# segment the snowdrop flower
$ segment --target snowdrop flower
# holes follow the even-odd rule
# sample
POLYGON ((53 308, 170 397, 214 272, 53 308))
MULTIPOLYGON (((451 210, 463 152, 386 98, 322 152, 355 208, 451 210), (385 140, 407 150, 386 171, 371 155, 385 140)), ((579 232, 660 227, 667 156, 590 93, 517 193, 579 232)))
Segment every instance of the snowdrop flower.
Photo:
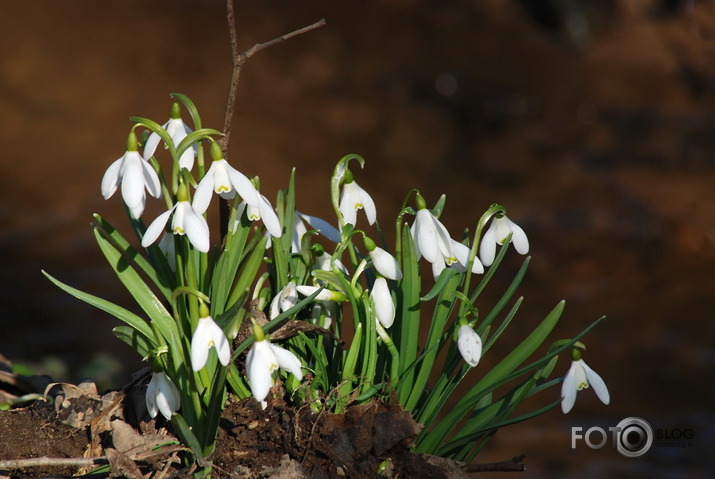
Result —
POLYGON ((265 335, 261 327, 252 319, 253 323, 254 333, 256 339, 246 358, 246 369, 249 383, 253 396, 261 405, 264 410, 267 405, 265 399, 274 383, 273 372, 280 368, 292 373, 300 381, 303 377, 300 360, 291 352, 266 340, 265 335))
POLYGON ((400 268, 395 258, 389 253, 376 245, 372 239, 365 237, 364 240, 364 244, 373 265, 379 274, 386 278, 393 280, 399 280, 403 276, 400 268))
MULTIPOLYGON (((448 266, 463 273, 467 271, 468 262, 471 251, 469 247, 455 240, 450 239, 452 248, 454 254, 454 258, 449 258, 443 257, 441 261, 439 260, 432 263, 432 268, 434 277, 437 278, 443 269, 448 266), (448 264, 446 263, 452 261, 448 264)), ((484 268, 478 257, 475 256, 471 271, 474 274, 481 274, 484 272, 484 268)))
POLYGON ((137 138, 135 132, 130 132, 127 142, 127 149, 124 155, 112 163, 106 171, 101 182, 101 192, 105 200, 110 198, 115 192, 121 182, 122 196, 124 201, 134 218, 139 218, 144 210, 146 199, 145 189, 154 197, 158 199, 161 195, 161 185, 158 176, 153 168, 147 161, 143 159, 138 150, 137 138))
POLYGON ((253 204, 247 201, 245 201, 238 207, 239 215, 243 213, 243 208, 246 208, 248 218, 252 221, 262 220, 267 230, 272 236, 277 237, 282 236, 282 228, 279 220, 271 204, 267 198, 259 193, 257 193, 257 201, 253 204))
POLYGON ((481 241, 480 250, 480 257, 484 266, 490 266, 493 262, 495 257, 497 244, 503 245, 511 233, 511 242, 518 253, 523 255, 529 252, 529 243, 526 235, 522 228, 509 219, 505 214, 501 216, 495 216, 490 226, 485 233, 481 241))
POLYGON ((370 297, 373 303, 376 317, 385 329, 387 329, 393 324, 395 317, 395 306, 393 302, 389 287, 386 279, 382 277, 378 277, 374 281, 370 295, 370 297))
POLYGON ((581 351, 575 348, 572 351, 573 361, 569 370, 564 378, 561 391, 562 401, 561 406, 564 414, 568 413, 572 408, 576 399, 577 392, 588 387, 593 386, 594 391, 599 399, 607 406, 610 402, 610 395, 603 379, 585 363, 581 357, 581 351))
POLYGON ((205 218, 193 208, 191 204, 188 200, 188 195, 185 185, 181 184, 177 193, 177 202, 172 208, 158 216, 149 226, 145 232, 144 236, 141 243, 143 247, 147 247, 156 241, 164 230, 170 216, 173 215, 171 230, 175 235, 186 235, 193 246, 198 250, 205 253, 210 250, 209 228, 205 218))
POLYGON ((328 239, 336 243, 340 242, 341 235, 337 229, 324 220, 316 217, 303 214, 296 210, 294 214, 293 228, 292 245, 291 249, 292 253, 300 253, 302 239, 308 230, 305 224, 306 223, 313 229, 328 239))
POLYGON ((155 418, 159 412, 168 420, 171 420, 172 415, 180 408, 180 395, 178 389, 169 377, 163 372, 153 372, 151 379, 147 387, 145 398, 147 410, 152 418, 155 418))
POLYGON ((480 337, 470 325, 461 325, 458 331, 457 345, 460 353, 467 364, 472 367, 476 367, 480 360, 482 352, 482 342, 480 337))
POLYGON ((411 228, 411 232, 415 246, 416 254, 418 259, 423 256, 429 263, 441 262, 450 265, 457 261, 452 245, 453 243, 445 226, 427 209, 423 198, 418 193, 417 197, 418 209, 415 220, 411 228))
MULTIPOLYGON (((193 131, 182 121, 180 114, 180 107, 178 102, 174 102, 171 111, 171 118, 162 126, 166 131, 173 141, 175 147, 178 147, 182 140, 193 131)), ((161 139, 157 133, 153 132, 148 138, 144 147, 144 158, 152 158, 161 139)), ((179 159, 179 167, 191 170, 194 164, 194 158, 196 155, 196 151, 195 147, 188 148, 184 151, 179 159)))
POLYGON ((210 349, 214 348, 222 365, 227 366, 230 360, 230 348, 228 340, 222 329, 216 323, 211 317, 207 306, 203 302, 200 306, 199 319, 191 341, 191 360, 193 371, 199 371, 204 367, 207 361, 210 349))
POLYGON ((271 319, 273 319, 282 313, 290 309, 298 303, 298 296, 295 282, 291 281, 274 297, 269 306, 269 315, 271 319))
POLYGON ((206 173, 199 183, 194 194, 193 205, 195 210, 203 214, 208 209, 213 191, 225 200, 233 199, 237 193, 246 202, 252 204, 258 204, 259 198, 258 192, 249 178, 231 166, 225 159, 218 143, 212 141, 210 149, 211 156, 213 160, 211 165, 206 173))
POLYGON ((347 170, 345 176, 340 202, 339 209, 343 217, 344 223, 354 225, 356 224, 358 209, 363 209, 370 225, 374 224, 376 220, 376 208, 371 196, 354 181, 351 172, 347 170))

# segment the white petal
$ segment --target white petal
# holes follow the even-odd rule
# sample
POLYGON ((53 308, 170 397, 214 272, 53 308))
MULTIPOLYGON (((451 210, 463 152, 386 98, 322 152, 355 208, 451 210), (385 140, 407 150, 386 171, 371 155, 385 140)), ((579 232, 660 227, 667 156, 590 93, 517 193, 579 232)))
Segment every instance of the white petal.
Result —
POLYGON ((437 233, 435 229, 435 223, 432 221, 431 214, 427 209, 422 209, 417 212, 415 223, 415 228, 414 233, 417 235, 413 239, 421 254, 428 262, 432 263, 436 261, 440 254, 439 247, 437 243, 437 233))
POLYGON ((350 224, 354 226, 356 224, 357 216, 357 206, 358 201, 352 196, 352 189, 348 189, 348 186, 355 183, 351 183, 344 186, 339 206, 339 209, 343 217, 344 224, 350 224))
POLYGON ((303 236, 307 233, 307 229, 304 224, 300 218, 299 214, 296 212, 294 215, 294 226, 293 230, 291 252, 297 254, 301 252, 301 244, 303 236))
POLYGON ((208 252, 210 248, 209 227, 204 217, 196 213, 187 202, 185 202, 187 206, 184 211, 184 228, 187 236, 194 247, 198 250, 204 253, 208 252))
POLYGON ((586 375, 586 377, 590 384, 593 388, 595 393, 602 402, 607 405, 610 403, 610 395, 605 383, 601 377, 594 371, 584 362, 583 365, 586 375))
POLYGON ((208 358, 209 351, 211 344, 211 329, 209 324, 205 320, 208 318, 200 318, 196 329, 194 332, 191 343, 191 358, 192 368, 195 372, 201 370, 205 365, 208 358))
MULTIPOLYGON (((315 298, 316 301, 333 301, 337 299, 335 295, 339 294, 335 292, 326 288, 321 290, 321 291, 315 298)), ((316 286, 302 285, 298 285, 296 288, 298 292, 305 296, 309 296, 316 292, 320 288, 316 286)))
POLYGON ((389 288, 386 279, 379 277, 374 281, 370 296, 373 301, 375 310, 375 315, 385 329, 390 328, 394 321, 395 317, 395 308, 389 288))
POLYGON ((120 172, 124 157, 122 157, 116 160, 109 166, 104 175, 101 184, 101 192, 105 200, 111 197, 117 189, 120 181, 120 172))
POLYGON ((161 184, 158 176, 156 172, 152 166, 146 161, 142 159, 141 163, 143 171, 144 178, 144 182, 147 190, 153 197, 158 198, 161 196, 161 184))
POLYGON ((267 230, 273 237, 280 237, 282 234, 282 229, 278 218, 272 206, 266 197, 260 194, 259 205, 259 209, 260 215, 267 230))
POLYGON ((437 279, 445 268, 446 266, 444 262, 440 257, 438 260, 432 263, 431 262, 432 267, 432 271, 434 279, 437 279))
MULTIPOLYGON (((461 271, 465 271, 468 264, 469 257, 471 253, 471 249, 465 245, 452 239, 452 247, 458 262, 462 267, 461 271)), ((484 272, 484 269, 482 264, 478 257, 475 257, 472 268, 472 273, 480 274, 484 272)))
POLYGON ((480 248, 480 255, 481 261, 484 266, 490 266, 493 262, 495 258, 496 252, 496 247, 495 230, 494 223, 492 223, 485 233, 481 241, 480 248))
POLYGON ((267 341, 256 341, 253 346, 248 352, 246 360, 246 370, 249 383, 253 396, 258 402, 262 402, 267 396, 273 383, 272 372, 277 365, 277 361, 267 341))
POLYGON ((165 231, 165 227, 168 221, 170 216, 176 207, 176 206, 158 216, 149 226, 145 232, 141 242, 142 246, 146 248, 156 241, 161 234, 165 231))
POLYGON ((372 259, 373 265, 378 272, 383 276, 389 279, 398 280, 402 278, 402 273, 396 260, 392 255, 380 247, 377 247, 369 253, 370 258, 372 259))
POLYGON ((566 414, 572 409, 576 399, 577 390, 575 373, 576 371, 576 363, 573 362, 563 381, 561 391, 562 400, 561 405, 563 413, 566 414))
POLYGON ((268 343, 277 360, 279 367, 293 374, 299 381, 303 379, 302 365, 299 359, 290 351, 274 344, 268 343))
POLYGON ((156 406, 162 414, 167 420, 171 420, 172 415, 180 408, 180 395, 178 390, 169 377, 164 373, 152 373, 156 375, 156 380, 158 385, 156 397, 156 406))
POLYGON ((259 198, 259 193, 248 178, 240 172, 227 164, 226 167, 230 180, 240 197, 250 205, 258 206, 259 198))
POLYGON ((213 178, 213 174, 211 170, 213 165, 198 184, 193 196, 192 205, 193 209, 199 214, 205 213, 209 206, 214 189, 213 178))
POLYGON ((222 329, 218 325, 214 323, 215 328, 213 328, 213 345, 217 353, 219 361, 223 366, 227 366, 229 364, 231 355, 230 350, 229 342, 222 329))
POLYGON ((298 299, 296 285, 294 281, 291 281, 284 287, 279 296, 280 298, 280 307, 281 311, 287 311, 298 303, 298 299))
POLYGON ((158 145, 161 140, 160 136, 156 133, 151 133, 148 138, 144 146, 143 157, 148 159, 153 156, 158 145))
POLYGON ((148 413, 153 418, 157 416, 158 412, 158 408, 156 402, 156 398, 158 387, 158 385, 155 377, 156 373, 154 373, 147 387, 145 395, 145 401, 148 413))
POLYGON ((326 221, 320 218, 296 212, 300 217, 310 225, 310 227, 331 241, 338 243, 341 239, 341 234, 336 228, 326 221))
POLYGON ((514 247, 519 254, 527 254, 529 250, 529 244, 528 239, 524 231, 521 227, 514 223, 510 221, 511 224, 512 238, 511 240, 514 247))
POLYGON ((369 224, 372 225, 376 222, 376 208, 373 200, 369 194, 365 190, 358 186, 359 190, 360 200, 364 209, 369 224))
POLYGON ((140 205, 142 212, 145 200, 145 189, 143 169, 141 163, 143 161, 137 152, 127 152, 125 159, 121 184, 122 196, 127 206, 131 209, 137 209, 140 205))
POLYGON ((457 343, 460 353, 467 364, 473 367, 477 366, 480 360, 482 352, 482 343, 481 339, 474 329, 468 325, 464 325, 459 328, 457 343))

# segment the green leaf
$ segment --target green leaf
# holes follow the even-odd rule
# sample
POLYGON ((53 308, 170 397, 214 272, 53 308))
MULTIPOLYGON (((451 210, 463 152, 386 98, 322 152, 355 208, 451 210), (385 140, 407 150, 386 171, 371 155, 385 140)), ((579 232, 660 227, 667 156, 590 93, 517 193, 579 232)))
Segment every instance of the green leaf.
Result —
POLYGON ((42 273, 54 284, 67 293, 93 306, 114 316, 124 322, 142 335, 153 347, 157 346, 149 340, 154 336, 151 329, 145 320, 126 309, 122 307, 103 299, 72 287, 58 280, 43 270, 42 273))

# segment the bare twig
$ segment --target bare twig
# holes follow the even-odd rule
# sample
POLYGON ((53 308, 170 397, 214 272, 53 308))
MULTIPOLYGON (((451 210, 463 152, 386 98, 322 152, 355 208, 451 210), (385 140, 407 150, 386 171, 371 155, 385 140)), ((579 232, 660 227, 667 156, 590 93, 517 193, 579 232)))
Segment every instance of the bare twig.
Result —
POLYGON ((466 467, 467 472, 516 472, 525 471, 526 467, 523 461, 526 457, 525 455, 521 455, 508 460, 494 463, 476 464, 471 464, 466 467))
POLYGON ((218 141, 223 151, 227 152, 230 139, 232 121, 241 69, 244 63, 255 54, 271 46, 284 42, 289 39, 316 29, 326 24, 325 19, 322 19, 310 25, 283 35, 267 42, 257 44, 239 55, 236 36, 236 27, 235 14, 233 4, 233 0, 226 0, 227 16, 232 54, 233 68, 225 116, 224 127, 224 137, 218 141))

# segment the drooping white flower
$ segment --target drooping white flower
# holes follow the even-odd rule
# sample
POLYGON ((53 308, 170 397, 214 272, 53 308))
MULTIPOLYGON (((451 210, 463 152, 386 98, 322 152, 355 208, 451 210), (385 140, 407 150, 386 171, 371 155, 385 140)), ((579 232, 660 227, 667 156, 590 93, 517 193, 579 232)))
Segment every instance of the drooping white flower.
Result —
MULTIPOLYGON (((251 203, 244 201, 248 218, 252 221, 262 220, 268 232, 275 237, 280 237, 282 234, 282 228, 279 220, 270 202, 265 196, 258 193, 256 203, 251 203)), ((242 214, 243 205, 239 206, 239 207, 239 213, 242 214)))
POLYGON ((369 194, 354 181, 348 169, 346 176, 346 180, 343 185, 339 207, 341 213, 345 224, 355 225, 357 220, 357 210, 363 209, 370 225, 374 224, 376 220, 376 208, 374 202, 369 194))
POLYGON ((180 395, 178 389, 170 378, 163 372, 153 372, 149 383, 146 390, 145 399, 147 410, 152 418, 156 417, 159 412, 168 420, 171 420, 172 415, 180 409, 180 395))
POLYGON ((398 280, 402 278, 402 273, 396 259, 389 253, 376 245, 372 239, 366 236, 364 239, 364 244, 373 265, 379 274, 386 278, 394 280, 398 280))
POLYGON ((161 195, 161 185, 158 176, 153 168, 137 151, 137 139, 135 133, 131 132, 128 137, 126 153, 112 163, 106 171, 101 182, 101 192, 104 198, 108 199, 114 194, 121 183, 122 197, 134 218, 139 218, 144 210, 146 199, 145 189, 154 197, 158 199, 161 195))
MULTIPOLYGON (((471 251, 469 247, 455 240, 451 239, 452 250, 455 256, 454 258, 448 258, 442 257, 442 261, 438 260, 432 263, 432 268, 434 277, 437 278, 444 268, 448 266, 462 273, 467 271, 469 256, 471 251), (457 261, 452 261, 455 257, 457 261), (446 262, 451 261, 449 264, 446 262)), ((472 266, 471 272, 475 274, 480 274, 484 272, 484 268, 478 257, 475 256, 472 266)))
POLYGON ((296 210, 294 214, 293 231, 291 253, 301 253, 301 240, 308 230, 305 224, 306 223, 313 229, 328 239, 336 243, 340 242, 340 232, 326 221, 314 216, 306 215, 296 210))
POLYGON ((481 358, 482 350, 482 342, 480 337, 472 327, 468 325, 461 325, 458 331, 457 345, 461 355, 467 364, 472 367, 476 367, 481 358))
POLYGON ((583 389, 587 388, 591 385, 598 398, 605 404, 608 405, 610 401, 610 395, 603 379, 582 360, 579 353, 579 359, 574 359, 563 381, 561 391, 562 401, 561 406, 564 414, 568 413, 572 408, 576 399, 577 392, 583 389))
POLYGON ((205 218, 199 213, 194 210, 190 202, 183 200, 179 200, 172 208, 158 216, 148 227, 142 239, 141 245, 146 248, 156 241, 163 232, 170 217, 173 214, 171 230, 174 234, 182 235, 186 235, 193 246, 198 250, 205 253, 209 251, 210 247, 209 228, 205 218))
POLYGON ((494 217, 490 226, 485 233, 481 241, 480 248, 480 257, 484 266, 489 266, 493 263, 496 253, 496 244, 503 245, 511 233, 511 242, 518 253, 523 255, 529 252, 529 243, 526 235, 522 228, 512 221, 505 215, 499 217, 494 217))
MULTIPOLYGON (((180 108, 177 101, 172 105, 171 118, 161 127, 166 131, 173 141, 175 147, 178 147, 182 140, 193 131, 182 120, 180 114, 180 108)), ((196 155, 196 146, 185 149, 179 160, 179 167, 191 170, 194 164, 194 159, 196 155)), ((144 147, 144 157, 148 159, 153 156, 160 141, 161 137, 153 131, 149 136, 144 147)))
MULTIPOLYGON (((335 291, 325 288, 323 288, 317 295, 315 298, 315 301, 345 301, 346 297, 343 293, 335 291)), ((299 285, 295 287, 299 293, 305 296, 309 296, 317 291, 322 288, 318 286, 303 285, 299 285)))
POLYGON ((377 277, 374 282, 370 293, 370 297, 373 303, 376 317, 385 329, 387 329, 393 324, 395 317, 395 307, 386 278, 381 277, 377 277))
POLYGON ((299 381, 303 378, 301 361, 293 353, 266 340, 263 331, 254 323, 254 332, 256 340, 246 356, 246 369, 249 383, 253 397, 265 408, 266 404, 265 399, 274 383, 273 372, 280 368, 292 373, 299 381))
POLYGON ((210 151, 213 162, 206 173, 199 183, 194 194, 193 205, 195 210, 203 214, 208 208, 213 192, 225 199, 233 199, 237 193, 248 204, 258 204, 259 194, 250 179, 230 165, 224 158, 220 146, 215 142, 211 144, 210 151))
POLYGON ((283 312, 287 311, 298 303, 298 296, 295 282, 291 281, 272 299, 269 308, 269 313, 270 319, 274 319, 283 312))
POLYGON ((218 356, 219 361, 223 366, 227 366, 230 360, 230 348, 228 340, 224 332, 208 314, 208 309, 203 303, 200 308, 200 315, 197 326, 194 332, 191 343, 191 360, 193 371, 200 371, 205 365, 211 348, 214 348, 218 356))
POLYGON ((445 226, 426 208, 422 208, 417 211, 415 220, 411 228, 411 232, 415 247, 415 252, 418 259, 423 256, 430 263, 440 262, 450 265, 458 260, 452 248, 453 242, 445 226))

